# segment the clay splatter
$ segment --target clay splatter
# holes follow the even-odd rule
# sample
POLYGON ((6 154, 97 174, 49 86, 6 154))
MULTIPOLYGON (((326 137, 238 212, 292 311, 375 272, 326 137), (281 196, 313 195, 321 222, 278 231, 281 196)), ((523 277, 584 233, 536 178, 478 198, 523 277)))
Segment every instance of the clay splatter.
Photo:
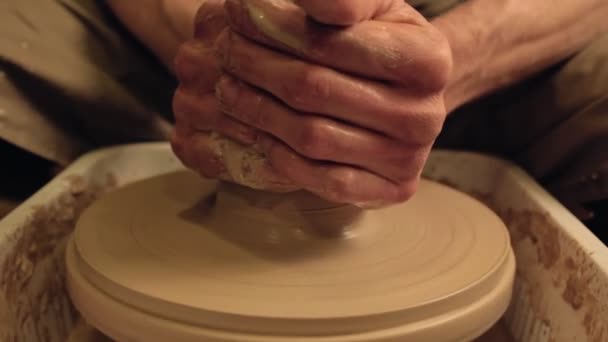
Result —
POLYGON ((40 341, 65 340, 78 315, 70 303, 65 289, 64 276, 63 247, 68 234, 72 231, 80 213, 102 193, 114 185, 110 179, 107 184, 99 185, 88 184, 83 178, 75 176, 67 179, 69 189, 57 196, 53 202, 34 209, 27 222, 17 230, 14 237, 8 241, 3 250, 10 250, 9 254, 2 256, 3 261, 0 268, 0 341, 40 341))

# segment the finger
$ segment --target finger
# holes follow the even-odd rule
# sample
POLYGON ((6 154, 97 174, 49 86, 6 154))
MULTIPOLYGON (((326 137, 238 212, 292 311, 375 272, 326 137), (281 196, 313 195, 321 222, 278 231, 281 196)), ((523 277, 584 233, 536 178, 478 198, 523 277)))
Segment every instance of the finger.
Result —
POLYGON ((218 94, 221 110, 249 126, 253 126, 278 138, 301 155, 311 159, 337 162, 357 166, 398 182, 415 177, 417 170, 421 168, 426 158, 426 152, 417 146, 411 146, 380 134, 320 116, 298 113, 285 106, 268 95, 230 77, 223 77, 218 84, 218 94))
POLYGON ((263 190, 279 192, 285 192, 294 191, 299 189, 293 182, 276 172, 263 157, 256 159, 250 157, 258 153, 249 147, 246 147, 216 133, 192 131, 188 126, 177 124, 171 138, 171 146, 175 154, 186 167, 194 170, 201 175, 207 178, 224 180, 263 190), (251 158, 244 158, 246 156, 251 158))
POLYGON ((298 5, 303 8, 305 12, 316 20, 323 23, 333 25, 352 25, 367 20, 372 19, 389 11, 391 8, 396 6, 396 1, 392 0, 335 0, 331 1, 323 0, 294 0, 298 5))
POLYGON ((432 96, 422 97, 418 94, 409 94, 403 89, 397 89, 381 83, 357 78, 340 73, 328 68, 293 59, 285 55, 259 46, 233 33, 225 32, 218 39, 218 55, 224 69, 238 78, 247 82, 272 94, 294 109, 304 112, 321 114, 384 133, 396 139, 405 139, 409 143, 427 144, 435 139, 441 128, 443 120, 443 104, 441 96, 432 96))
POLYGON ((303 188, 333 202, 353 204, 364 207, 375 207, 404 201, 410 198, 415 191, 418 183, 417 179, 399 185, 373 174, 357 168, 335 164, 319 162, 304 158, 285 145, 269 137, 262 137, 260 141, 260 145, 264 151, 269 161, 275 170, 303 188))
POLYGON ((292 191, 300 189, 295 184, 288 179, 275 171, 268 162, 267 159, 260 150, 250 146, 245 146, 221 135, 222 134, 212 133, 209 140, 209 146, 221 159, 226 170, 226 174, 221 178, 255 189, 273 191, 277 192, 292 191))
POLYGON ((442 86, 449 74, 451 67, 451 52, 445 38, 414 9, 402 2, 399 9, 386 15, 391 21, 368 21, 343 29, 334 28, 311 23, 303 11, 293 4, 286 2, 259 2, 263 9, 251 12, 252 4, 258 2, 231 0, 227 4, 231 26, 236 31, 245 36, 258 42, 303 58, 313 62, 353 74, 369 78, 394 81, 410 86, 414 85, 431 89, 435 89, 442 86), (263 20, 255 19, 262 16, 263 20))
POLYGON ((178 123, 175 127, 171 140, 171 146, 174 153, 186 167, 195 170, 202 175, 208 178, 217 178, 221 175, 227 173, 222 161, 220 160, 219 155, 210 148, 210 134, 206 132, 197 132, 193 131, 188 127, 182 124, 178 123))
POLYGON ((181 86, 189 88, 196 92, 204 94, 213 91, 215 85, 221 74, 221 68, 217 61, 215 54, 212 48, 206 47, 201 41, 193 40, 182 44, 174 60, 174 69, 181 86))
POLYGON ((180 86, 175 93, 173 101, 173 109, 176 121, 182 125, 187 126, 192 130, 197 131, 217 131, 243 144, 252 144, 256 142, 257 132, 254 128, 236 120, 222 113, 219 107, 218 101, 214 93, 211 93, 200 96, 190 93, 180 86))
POLYGON ((228 21, 224 7, 224 0, 205 0, 198 10, 195 17, 194 24, 194 37, 196 38, 208 47, 212 46, 214 41, 224 28, 228 26, 228 21))

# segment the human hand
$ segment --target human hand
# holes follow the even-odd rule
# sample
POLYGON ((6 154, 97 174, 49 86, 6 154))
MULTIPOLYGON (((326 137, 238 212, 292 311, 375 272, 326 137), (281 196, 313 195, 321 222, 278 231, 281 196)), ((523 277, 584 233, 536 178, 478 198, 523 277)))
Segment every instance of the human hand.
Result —
POLYGON ((443 96, 451 68, 450 48, 442 35, 416 11, 401 0, 298 0, 296 5, 287 1, 243 0, 226 0, 232 30, 223 32, 217 43, 219 61, 228 75, 221 78, 217 88, 223 112, 236 120, 265 132, 257 137, 259 145, 275 170, 299 186, 330 200, 368 206, 383 205, 406 200, 415 192, 422 170, 435 139, 440 131, 446 115, 443 96), (350 25, 345 28, 312 23, 306 13, 327 25, 350 25))
POLYGON ((222 73, 221 67, 215 58, 214 45, 218 36, 228 25, 224 4, 224 0, 206 0, 198 11, 195 20, 194 39, 188 41, 181 46, 175 59, 175 71, 180 84, 174 96, 173 106, 176 123, 171 142, 174 152, 186 166, 209 178, 218 178, 257 188, 276 191, 288 191, 298 188, 287 179, 279 175, 268 165, 266 160, 260 152, 248 147, 256 142, 256 130, 249 126, 229 116, 222 114, 215 92, 215 87, 222 73))

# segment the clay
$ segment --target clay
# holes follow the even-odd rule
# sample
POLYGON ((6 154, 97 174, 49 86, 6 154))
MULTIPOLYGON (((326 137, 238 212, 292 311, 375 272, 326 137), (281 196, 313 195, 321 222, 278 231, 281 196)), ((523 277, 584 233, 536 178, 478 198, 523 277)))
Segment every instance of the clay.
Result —
MULTIPOLYGON (((554 321, 554 313, 548 312, 547 289, 544 285, 544 277, 551 277, 554 287, 561 292, 561 297, 568 306, 581 313, 586 339, 590 341, 604 341, 608 335, 608 325, 603 318, 608 316, 608 307, 597 298, 603 298, 608 291, 607 287, 602 287, 606 279, 598 272, 590 256, 590 252, 581 247, 580 242, 572 236, 563 232, 564 228, 557 220, 539 206, 537 210, 525 209, 516 204, 512 207, 506 207, 490 192, 479 192, 471 194, 493 209, 501 218, 510 231, 513 249, 518 258, 518 272, 525 283, 534 285, 526 287, 525 296, 535 315, 534 321, 552 331, 549 340, 560 339, 554 336, 557 327, 567 323, 566 321, 554 321), (530 247, 535 253, 529 256, 530 247)), ((459 188, 458 184, 453 183, 444 178, 437 181, 454 188, 459 188)))
POLYGON ((64 192, 59 193, 45 205, 33 208, 28 219, 22 224, 10 243, 15 243, 9 248, 3 247, 9 251, 0 267, 0 341, 52 341, 65 339, 77 315, 69 301, 65 289, 66 285, 64 277, 65 269, 63 250, 80 214, 102 193, 115 186, 113 178, 109 176, 106 182, 90 183, 82 177, 74 175, 65 179, 67 186, 64 192), (55 318, 62 317, 61 321, 55 318))
POLYGON ((468 341, 473 340, 495 323, 504 312, 510 300, 515 264, 506 228, 493 212, 476 200, 440 184, 423 180, 417 195, 405 204, 382 209, 366 211, 323 201, 308 193, 272 194, 200 179, 197 175, 185 171, 139 182, 102 197, 83 214, 67 251, 68 289, 75 304, 85 318, 111 337, 120 340, 144 340, 269 341, 468 341))
POLYGON ((221 161, 225 168, 225 172, 218 176, 223 180, 234 182, 253 189, 266 190, 276 192, 288 192, 298 190, 289 180, 282 178, 274 172, 270 170, 266 157, 255 148, 238 143, 217 133, 213 132, 210 136, 209 142, 209 146, 216 156, 221 161))

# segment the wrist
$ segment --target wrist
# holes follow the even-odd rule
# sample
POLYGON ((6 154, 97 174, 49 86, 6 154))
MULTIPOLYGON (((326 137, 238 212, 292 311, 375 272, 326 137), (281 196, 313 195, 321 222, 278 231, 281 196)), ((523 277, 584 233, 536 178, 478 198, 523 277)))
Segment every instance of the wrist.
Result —
POLYGON ((436 18, 432 22, 446 37, 452 50, 453 60, 453 71, 444 96, 447 108, 450 112, 460 106, 497 90, 502 89, 532 76, 545 69, 570 57, 604 32, 608 32, 608 23, 605 19, 608 12, 608 7, 595 0, 574 0, 564 1, 562 6, 554 6, 542 0, 497 0, 493 1, 471 0, 465 2, 441 16, 436 18))
POLYGON ((485 43, 485 31, 481 29, 476 21, 470 20, 466 25, 460 20, 453 20, 455 16, 451 15, 440 16, 431 22, 447 39, 452 51, 453 65, 453 69, 444 94, 444 99, 448 113, 481 95, 483 91, 480 86, 483 73, 482 69, 489 57, 490 51, 485 43))

